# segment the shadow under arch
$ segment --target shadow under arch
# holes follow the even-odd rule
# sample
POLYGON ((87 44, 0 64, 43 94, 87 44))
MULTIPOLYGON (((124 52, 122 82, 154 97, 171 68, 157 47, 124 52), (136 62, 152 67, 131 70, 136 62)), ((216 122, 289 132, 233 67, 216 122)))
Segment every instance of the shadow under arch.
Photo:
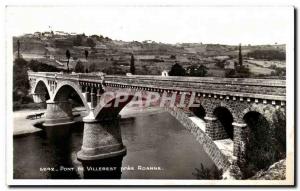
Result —
POLYGON ((222 131, 224 130, 226 134, 225 133, 223 138, 229 138, 233 140, 233 134, 234 128, 232 124, 234 120, 232 113, 226 107, 218 106, 220 107, 216 107, 213 112, 214 115, 220 123, 221 126, 219 126, 221 132, 222 131))
MULTIPOLYGON (((199 105, 200 106, 196 107, 193 106, 188 109, 196 116, 203 120, 204 120, 205 115, 206 117, 206 112, 203 106, 199 104, 199 105)), ((198 104, 197 102, 196 104, 198 104)))
POLYGON ((65 101, 69 99, 69 98, 74 99, 80 102, 86 109, 88 112, 90 109, 90 108, 85 98, 81 92, 81 90, 75 83, 69 82, 61 82, 57 87, 53 95, 52 101, 65 101))
POLYGON ((35 94, 36 93, 44 93, 46 96, 46 100, 50 99, 50 90, 48 86, 47 87, 47 82, 43 79, 39 79, 38 79, 36 84, 35 82, 35 86, 32 88, 31 93, 35 94))

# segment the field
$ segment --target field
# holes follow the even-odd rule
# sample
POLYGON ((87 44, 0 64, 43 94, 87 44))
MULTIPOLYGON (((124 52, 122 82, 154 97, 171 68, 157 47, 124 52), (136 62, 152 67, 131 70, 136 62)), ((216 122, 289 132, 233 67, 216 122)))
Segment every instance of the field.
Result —
MULTIPOLYGON (((22 57, 28 61, 32 59, 66 70, 67 59, 65 55, 67 49, 71 54, 69 62, 70 69, 74 69, 77 63, 81 62, 84 68, 89 68, 93 64, 96 71, 104 71, 109 73, 117 71, 121 74, 126 74, 129 70, 131 54, 133 54, 137 74, 146 75, 161 75, 161 72, 165 70, 170 71, 172 66, 176 63, 180 64, 184 69, 193 65, 197 66, 204 65, 207 69, 207 76, 225 77, 225 69, 221 65, 228 61, 237 62, 239 49, 238 46, 215 44, 190 43, 174 44, 167 44, 150 41, 137 42, 137 41, 128 42, 117 40, 112 40, 106 37, 102 38, 96 35, 89 36, 77 35, 46 37, 28 37, 22 36, 18 37, 14 37, 13 42, 14 56, 17 57, 17 40, 20 40, 20 53, 22 57), (84 52, 86 49, 89 52, 87 60, 84 52), (91 46, 87 40, 95 42, 91 46), (77 42, 79 37, 81 42, 77 42)), ((275 73, 276 69, 280 68, 285 69, 285 60, 270 59, 266 60, 247 57, 248 52, 263 50, 285 52, 285 45, 259 45, 255 46, 247 45, 241 47, 244 61, 243 65, 249 68, 252 77, 262 75, 270 75, 275 73)))

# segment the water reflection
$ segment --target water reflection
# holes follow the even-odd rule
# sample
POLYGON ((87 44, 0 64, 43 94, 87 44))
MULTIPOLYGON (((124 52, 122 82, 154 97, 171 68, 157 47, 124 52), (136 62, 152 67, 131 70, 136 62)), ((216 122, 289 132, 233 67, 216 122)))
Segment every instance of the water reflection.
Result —
POLYGON ((167 113, 160 113, 121 120, 120 124, 123 141, 127 148, 127 153, 122 162, 118 158, 108 161, 98 161, 96 166, 103 166, 120 167, 122 163, 122 169, 118 168, 112 175, 110 171, 92 171, 92 173, 87 173, 87 168, 83 172, 83 167, 76 157, 76 153, 80 150, 82 143, 83 124, 79 123, 68 126, 51 128, 51 127, 44 128, 42 131, 24 136, 20 136, 14 137, 14 178, 30 178, 34 179, 41 178, 64 178, 100 178, 145 179, 197 179, 192 174, 196 168, 200 168, 201 162, 207 168, 213 168, 213 164, 204 151, 202 147, 189 132, 185 130, 177 120, 167 113))

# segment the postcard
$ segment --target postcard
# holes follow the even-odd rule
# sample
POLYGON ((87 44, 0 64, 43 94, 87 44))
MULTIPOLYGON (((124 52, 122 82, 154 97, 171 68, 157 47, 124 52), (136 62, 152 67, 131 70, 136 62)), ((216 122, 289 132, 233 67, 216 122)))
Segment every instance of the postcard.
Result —
POLYGON ((133 6, 115 5, 94 5, 78 6, 70 5, 7 5, 5 28, 7 87, 7 170, 7 184, 13 186, 38 185, 80 185, 183 186, 248 185, 293 186, 295 177, 294 112, 294 6, 195 6, 137 5, 133 6))

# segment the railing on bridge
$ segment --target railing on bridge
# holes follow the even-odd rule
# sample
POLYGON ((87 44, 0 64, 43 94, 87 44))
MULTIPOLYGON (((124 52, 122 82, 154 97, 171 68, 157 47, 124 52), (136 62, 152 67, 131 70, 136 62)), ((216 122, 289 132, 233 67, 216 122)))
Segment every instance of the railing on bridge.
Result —
POLYGON ((218 95, 242 97, 262 99, 268 99, 272 100, 285 101, 286 91, 286 87, 285 80, 265 79, 224 78, 208 77, 174 77, 152 76, 142 76, 138 75, 128 76, 122 76, 104 75, 103 73, 93 74, 72 74, 39 72, 37 73, 32 72, 28 74, 31 76, 53 78, 60 80, 73 80, 81 82, 96 83, 104 83, 107 85, 111 84, 128 86, 130 88, 139 87, 164 90, 186 92, 193 92, 218 95))

